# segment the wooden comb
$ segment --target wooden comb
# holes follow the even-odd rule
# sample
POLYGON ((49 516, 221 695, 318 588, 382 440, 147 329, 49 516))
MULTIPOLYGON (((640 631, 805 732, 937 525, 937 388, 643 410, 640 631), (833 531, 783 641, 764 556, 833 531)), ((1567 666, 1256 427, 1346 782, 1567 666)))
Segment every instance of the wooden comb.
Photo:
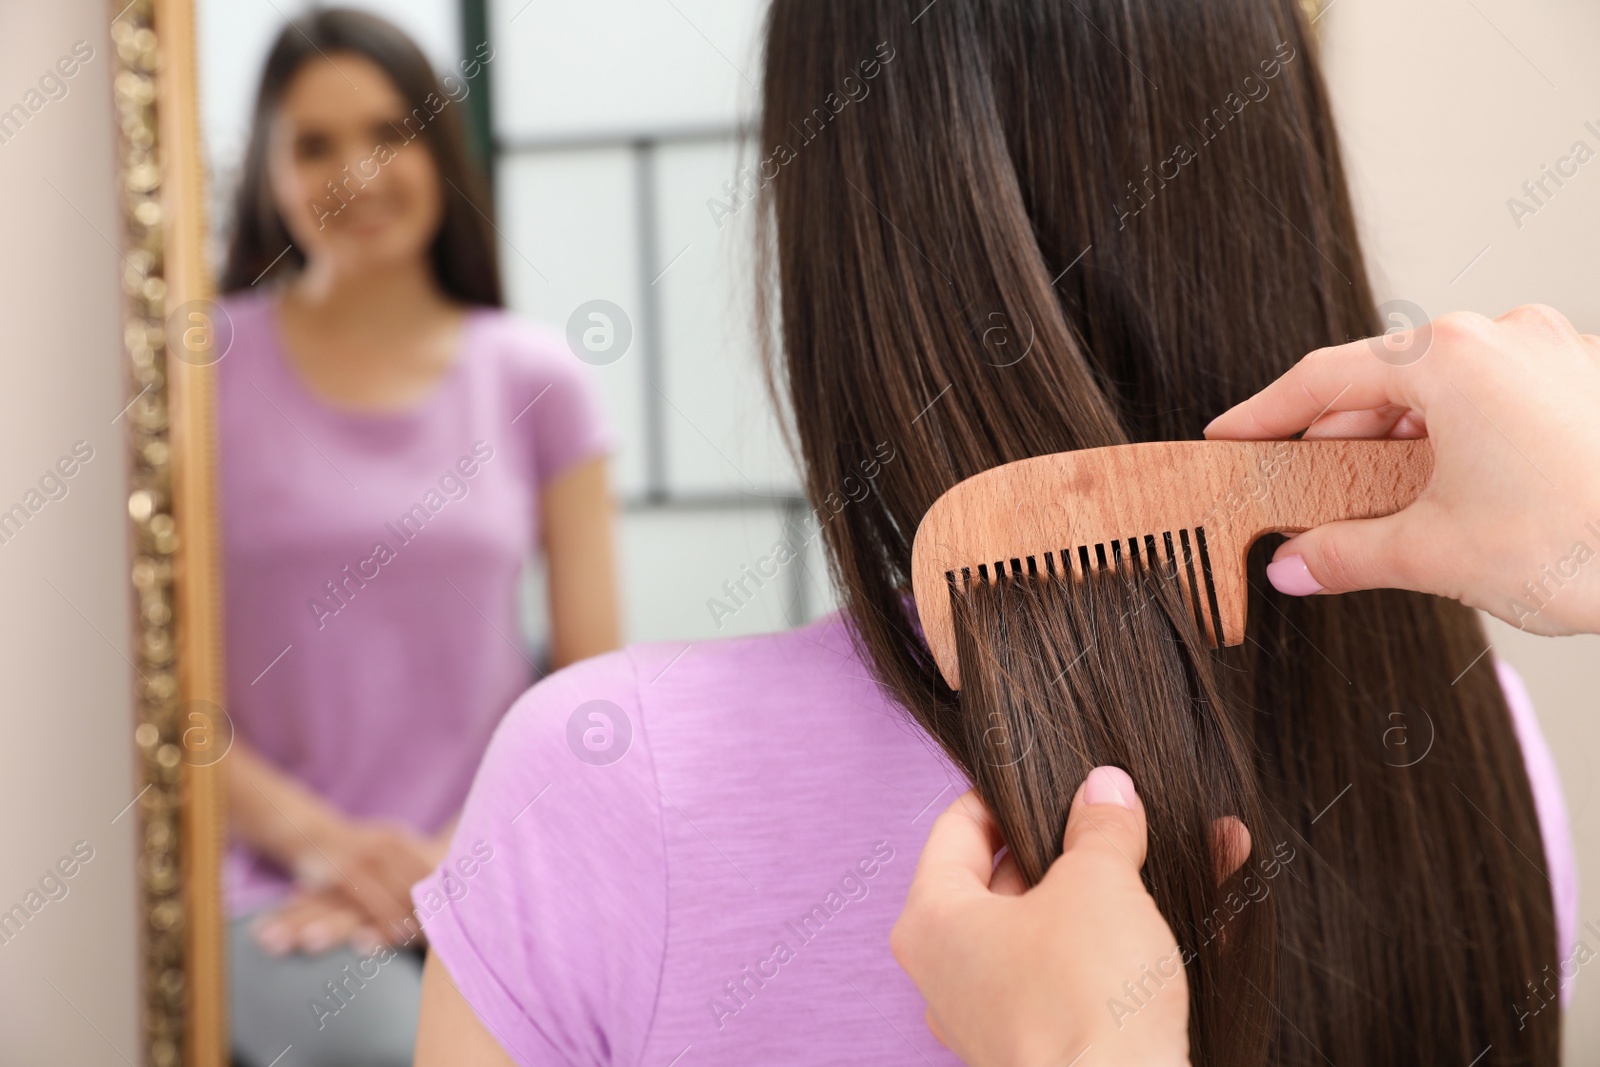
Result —
POLYGON ((1202 441, 1137 443, 1040 456, 999 466, 958 483, 936 501, 918 526, 912 553, 913 591, 926 641, 950 688, 961 688, 951 600, 970 584, 1055 576, 1082 581, 1095 570, 1157 568, 1174 577, 1194 611, 1197 629, 1209 646, 1242 644, 1246 615, 1246 556, 1253 541, 1269 532, 1298 532, 1330 521, 1385 516, 1409 506, 1428 483, 1434 463, 1430 442, 1424 440, 1202 441))

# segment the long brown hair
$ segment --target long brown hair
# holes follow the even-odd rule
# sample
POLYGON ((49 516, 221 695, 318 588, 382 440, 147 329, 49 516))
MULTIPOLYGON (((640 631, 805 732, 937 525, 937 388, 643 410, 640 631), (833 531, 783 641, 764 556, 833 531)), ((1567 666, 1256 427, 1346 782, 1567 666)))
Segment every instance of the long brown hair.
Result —
POLYGON ((502 307, 503 296, 486 186, 466 150, 461 109, 446 102, 448 96, 421 49, 399 28, 374 14, 347 8, 324 8, 301 16, 284 25, 268 54, 257 93, 247 151, 235 197, 233 230, 220 285, 222 293, 244 290, 267 278, 292 274, 305 265, 304 253, 293 241, 274 203, 266 161, 272 122, 290 85, 304 64, 339 52, 354 53, 369 59, 386 74, 418 119, 418 132, 402 131, 418 140, 434 158, 442 180, 444 215, 428 256, 443 292, 467 304, 502 307))
MULTIPOLYGON (((1381 330, 1365 273, 1328 103, 1307 30, 1295 0, 938 0, 774 0, 767 31, 762 140, 769 259, 778 287, 764 298, 812 498, 833 494, 873 442, 893 440, 906 460, 824 530, 835 582, 864 653, 883 683, 975 782, 1030 882, 1057 856, 1069 798, 1091 766, 1115 762, 1133 774, 1150 813, 1147 882, 1178 937, 1195 999, 1190 1033, 1196 1064, 1557 1063, 1560 1013, 1521 1008, 1557 960, 1553 908, 1537 816, 1516 735, 1475 615, 1452 602, 1392 591, 1300 600, 1276 595, 1262 575, 1271 542, 1251 554, 1249 625, 1243 647, 1209 652, 1157 568, 1107 573, 1085 584, 1018 579, 956 597, 963 692, 945 687, 906 613, 912 535, 930 504, 953 483, 998 464, 1057 451, 1143 440, 1195 438, 1208 419, 1272 381, 1302 352, 1381 330), (1219 886, 1208 842, 1213 819, 1237 814, 1254 836, 1250 862, 1219 886)), ((1149 976, 1130 973, 1129 997, 1105 1007, 1119 1018, 1136 1012, 1149 976)))

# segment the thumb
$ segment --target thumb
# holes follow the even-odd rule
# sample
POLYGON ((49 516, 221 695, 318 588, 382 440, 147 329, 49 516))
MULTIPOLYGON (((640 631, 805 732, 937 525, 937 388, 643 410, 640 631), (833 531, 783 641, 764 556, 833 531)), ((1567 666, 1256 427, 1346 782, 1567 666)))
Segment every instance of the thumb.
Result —
POLYGON ((1073 798, 1064 834, 1064 854, 1089 854, 1100 852, 1129 863, 1137 872, 1145 860, 1148 839, 1145 811, 1130 776, 1120 768, 1111 765, 1093 768, 1073 798))
POLYGON ((1331 522, 1296 535, 1279 547, 1266 571, 1268 580, 1278 592, 1296 597, 1325 592, 1335 593, 1380 588, 1400 588, 1424 591, 1416 574, 1418 540, 1407 532, 1414 527, 1413 507, 1387 517, 1331 522))

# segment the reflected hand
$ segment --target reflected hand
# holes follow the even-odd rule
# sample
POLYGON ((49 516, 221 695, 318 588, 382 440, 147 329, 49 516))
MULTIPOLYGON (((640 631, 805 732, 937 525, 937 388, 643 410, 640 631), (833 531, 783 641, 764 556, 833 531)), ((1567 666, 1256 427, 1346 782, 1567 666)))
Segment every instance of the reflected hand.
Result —
POLYGON ((317 954, 347 943, 361 955, 370 955, 389 943, 381 931, 372 925, 370 917, 347 897, 335 889, 300 890, 284 904, 252 924, 251 934, 264 951, 273 956, 280 956, 295 952, 317 954))
POLYGON ((310 891, 334 890, 362 913, 367 923, 379 929, 387 941, 400 944, 416 932, 406 921, 412 914, 411 887, 430 873, 443 860, 447 838, 425 836, 399 823, 357 820, 332 817, 310 839, 315 843, 298 857, 295 874, 301 885, 310 891))
MULTIPOLYGON (((1026 1067, 1068 1064, 1092 1046, 1094 1063, 1168 1067, 1188 1064, 1188 992, 1177 942, 1139 876, 1148 845, 1145 812, 1128 775, 1119 768, 1094 769, 1073 799, 1064 835, 1065 850, 1038 885, 1025 892, 1014 863, 992 863, 1002 839, 993 816, 972 791, 957 799, 936 821, 921 857, 903 911, 891 934, 891 950, 928 1002, 928 1023, 936 1037, 972 1067, 1026 1067), (1104 1007, 1126 979, 1164 962, 1177 971, 1133 1017, 1117 1021, 1104 1007)), ((1229 816, 1214 823, 1212 844, 1220 879, 1231 875, 1250 854, 1249 834, 1241 822, 1229 816)))

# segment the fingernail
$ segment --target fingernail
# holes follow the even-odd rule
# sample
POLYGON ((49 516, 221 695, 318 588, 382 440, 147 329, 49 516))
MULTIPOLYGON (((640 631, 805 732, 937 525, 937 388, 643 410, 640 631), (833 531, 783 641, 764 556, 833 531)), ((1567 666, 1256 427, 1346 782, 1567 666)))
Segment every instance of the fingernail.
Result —
POLYGON ((1281 593, 1292 596, 1304 596, 1321 592, 1324 588, 1310 573, 1302 556, 1297 554, 1287 556, 1269 563, 1266 572, 1269 582, 1281 593))
POLYGON ((1208 423, 1203 429, 1202 434, 1203 437, 1208 437, 1211 429, 1222 416, 1219 415, 1208 423))
POLYGON ((271 956, 281 956, 286 954, 290 948, 286 932, 281 926, 271 925, 258 928, 255 932, 255 938, 259 946, 271 956))
POLYGON ((1120 768, 1113 766, 1101 766, 1093 769, 1085 780, 1084 803, 1091 805, 1113 805, 1131 809, 1136 793, 1131 777, 1120 768))
POLYGON ((320 953, 331 947, 333 942, 330 931, 326 926, 319 924, 313 924, 306 927, 302 933, 301 940, 302 946, 308 953, 320 953))

